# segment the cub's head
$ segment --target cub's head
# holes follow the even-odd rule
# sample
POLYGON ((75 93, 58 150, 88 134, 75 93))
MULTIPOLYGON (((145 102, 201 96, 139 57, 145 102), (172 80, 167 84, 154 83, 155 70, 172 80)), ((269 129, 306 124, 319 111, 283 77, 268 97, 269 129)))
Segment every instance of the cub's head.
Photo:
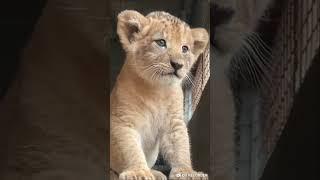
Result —
POLYGON ((178 83, 185 77, 198 57, 204 50, 209 40, 209 36, 206 30, 202 28, 190 28, 187 24, 176 17, 168 13, 159 11, 153 12, 145 16, 136 11, 130 10, 124 10, 118 16, 117 32, 123 47, 126 52, 127 58, 127 64, 141 77, 149 82, 165 84, 178 83))

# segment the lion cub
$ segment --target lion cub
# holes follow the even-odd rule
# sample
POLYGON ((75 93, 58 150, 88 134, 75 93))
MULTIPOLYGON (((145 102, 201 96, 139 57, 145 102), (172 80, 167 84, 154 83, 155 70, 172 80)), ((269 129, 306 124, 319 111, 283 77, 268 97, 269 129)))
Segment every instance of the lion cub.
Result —
POLYGON ((190 154, 189 138, 183 115, 183 92, 181 86, 182 81, 198 57, 204 50, 209 40, 209 36, 206 30, 202 28, 195 28, 191 29, 186 23, 166 12, 153 12, 145 16, 133 10, 125 10, 118 15, 117 32, 123 47, 126 53, 126 60, 119 75, 115 86, 111 94, 110 162, 111 170, 111 174, 117 174, 121 180, 130 179, 167 179, 162 173, 151 169, 152 168, 160 152, 172 168, 170 175, 170 179, 202 179, 198 177, 207 175, 193 172, 190 154), (186 176, 189 174, 194 175, 192 178, 186 176))

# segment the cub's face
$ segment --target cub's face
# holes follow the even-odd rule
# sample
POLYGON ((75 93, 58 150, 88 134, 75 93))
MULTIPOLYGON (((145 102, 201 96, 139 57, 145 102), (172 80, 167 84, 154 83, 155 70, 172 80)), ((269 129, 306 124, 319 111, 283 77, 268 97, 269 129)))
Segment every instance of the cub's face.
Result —
POLYGON ((127 54, 127 62, 135 71, 139 76, 148 81, 154 83, 167 84, 178 83, 187 76, 187 74, 198 57, 204 50, 208 42, 209 38, 207 31, 202 28, 196 28, 192 29, 185 23, 179 19, 165 12, 153 12, 145 16, 135 11, 125 10, 118 15, 118 27, 117 31, 124 49, 127 54))

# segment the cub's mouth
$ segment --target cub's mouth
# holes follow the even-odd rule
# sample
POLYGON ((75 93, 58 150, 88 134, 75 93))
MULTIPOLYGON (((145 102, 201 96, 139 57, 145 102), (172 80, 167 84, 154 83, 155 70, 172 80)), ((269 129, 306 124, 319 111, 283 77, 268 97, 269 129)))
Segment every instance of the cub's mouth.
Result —
POLYGON ((182 77, 183 76, 179 75, 177 71, 172 71, 174 72, 171 72, 163 74, 164 76, 168 76, 177 77, 175 78, 181 79, 182 77))
POLYGON ((165 72, 161 74, 164 76, 169 76, 174 77, 180 79, 182 79, 182 77, 179 73, 178 75, 178 71, 174 71, 166 73, 165 72))

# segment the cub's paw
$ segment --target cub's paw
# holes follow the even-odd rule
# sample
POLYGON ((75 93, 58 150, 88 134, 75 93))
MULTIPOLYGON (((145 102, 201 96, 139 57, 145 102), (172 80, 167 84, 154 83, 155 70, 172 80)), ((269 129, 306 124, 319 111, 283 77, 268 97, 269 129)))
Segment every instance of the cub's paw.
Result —
POLYGON ((155 178, 157 180, 167 180, 167 178, 162 172, 155 170, 152 169, 151 172, 155 178))
POLYGON ((195 171, 191 169, 179 168, 175 168, 171 170, 169 178, 171 180, 208 180, 208 175, 206 173, 200 172, 195 171))
POLYGON ((157 180, 151 172, 151 170, 147 169, 136 169, 134 170, 129 170, 122 172, 119 176, 119 180, 157 180))

